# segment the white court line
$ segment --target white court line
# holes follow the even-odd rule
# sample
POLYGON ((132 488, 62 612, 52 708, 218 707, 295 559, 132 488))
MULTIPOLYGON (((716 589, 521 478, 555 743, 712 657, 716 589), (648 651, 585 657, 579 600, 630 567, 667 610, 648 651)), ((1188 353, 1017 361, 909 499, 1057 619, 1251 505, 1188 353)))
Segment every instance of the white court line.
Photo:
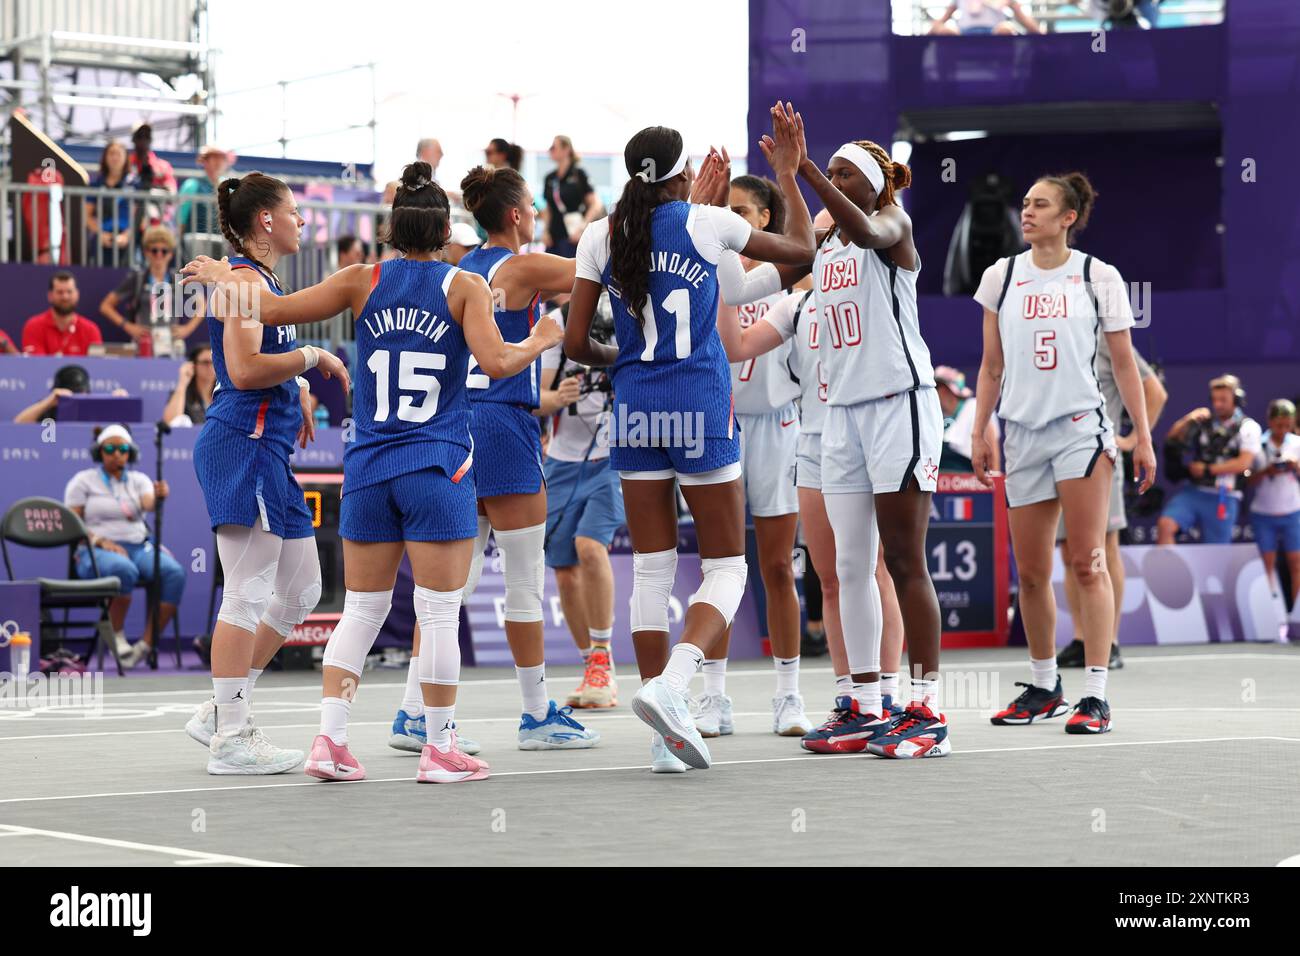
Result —
MULTIPOLYGON (((1237 660, 1263 660, 1300 663, 1300 657, 1281 651, 1275 653, 1242 652, 1238 653, 1176 654, 1150 656, 1124 656, 1125 665, 1132 664, 1237 660)), ((989 661, 975 660, 944 660, 942 670, 947 671, 1016 668, 1027 668, 1027 656, 1013 659, 989 661)), ((180 688, 169 691, 131 691, 111 692, 100 695, 103 699, 126 697, 149 697, 200 694, 211 696, 205 688, 180 688)), ((515 686, 518 680, 514 677, 461 680, 459 686, 515 686)), ((728 670, 727 677, 773 676, 773 668, 728 670)), ((320 691, 321 685, 317 682, 305 685, 267 686, 274 692, 320 691)), ((366 681, 363 675, 362 687, 405 687, 405 681, 366 681)), ((833 674, 833 668, 801 666, 801 674, 833 674)), ((621 674, 616 679, 633 681, 638 679, 634 674, 621 674)), ((190 676, 207 679, 206 672, 196 671, 190 676)))
POLYGON ((271 867, 290 867, 298 864, 288 864, 167 846, 134 842, 67 832, 31 828, 20 826, 0 824, 0 830, 6 831, 5 835, 28 836, 42 836, 74 842, 79 842, 118 848, 158 853, 185 859, 173 861, 177 863, 227 863, 248 866, 271 867))
MULTIPOLYGON (((1281 714, 1300 714, 1300 708, 1277 708, 1246 706, 1225 707, 1186 706, 1149 708, 1139 707, 1122 707, 1124 714, 1199 713, 1228 713, 1246 715, 1281 714)), ((13 741, 94 738, 142 735, 172 735, 185 733, 184 727, 171 727, 162 729, 153 729, 0 736, 0 743, 13 741)), ((596 726, 605 722, 636 719, 636 715, 630 712, 614 713, 582 714, 588 726, 596 726)), ((477 725, 503 723, 515 724, 519 719, 512 717, 464 718, 464 729, 471 730, 477 725)), ((258 724, 263 731, 319 729, 319 722, 313 723, 281 725, 258 724)), ((943 708, 943 714, 973 714, 979 717, 990 717, 994 710, 989 708, 943 708)), ((348 721, 349 728, 379 726, 391 726, 392 720, 348 721)), ((771 718, 771 711, 735 712, 732 716, 742 718, 771 718)), ((138 719, 152 719, 156 714, 138 719)))
MULTIPOLYGON (((1022 747, 969 749, 953 751, 956 755, 971 754, 1010 753, 1094 748, 1265 741, 1300 743, 1300 738, 1276 736, 1236 736, 1228 737, 1133 741, 1101 741, 1090 738, 1092 742, 1022 747)), ((153 790, 22 797, 0 799, 0 805, 26 803, 195 793, 229 792, 321 786, 323 781, 310 780, 290 783, 276 783, 153 790)), ((713 767, 800 761, 816 764, 826 764, 835 760, 853 758, 864 759, 864 754, 818 755, 803 753, 796 756, 715 761, 713 767)), ((492 778, 544 775, 609 772, 648 769, 648 765, 638 764, 604 767, 557 768, 542 770, 492 772, 492 778)), ((409 774, 401 777, 375 778, 351 782, 333 782, 334 787, 403 782, 410 783, 414 778, 409 774)), ((875 758, 873 762, 890 763, 884 758, 875 758)))

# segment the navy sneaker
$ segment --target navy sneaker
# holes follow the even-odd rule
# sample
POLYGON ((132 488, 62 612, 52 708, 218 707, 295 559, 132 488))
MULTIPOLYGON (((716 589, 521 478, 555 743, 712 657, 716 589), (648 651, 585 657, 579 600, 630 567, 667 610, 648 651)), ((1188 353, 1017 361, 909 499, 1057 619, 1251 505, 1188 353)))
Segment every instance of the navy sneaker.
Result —
POLYGON ((1027 725, 1039 720, 1054 718, 1067 712, 1070 706, 1063 696, 1061 681, 1059 675, 1054 690, 1048 691, 1031 684, 1016 681, 1015 686, 1027 688, 1010 705, 992 717, 991 722, 996 725, 1027 725))
POLYGON ((850 697, 836 698, 836 707, 826 722, 803 737, 800 744, 803 748, 815 753, 859 753, 864 751, 870 741, 886 733, 893 725, 895 719, 887 714, 882 716, 861 712, 858 701, 850 697))
POLYGON ((1107 701, 1094 697, 1084 697, 1079 701, 1065 726, 1065 732, 1073 734, 1098 734, 1111 732, 1111 712, 1107 701))
POLYGON ((586 749, 593 747, 601 739, 597 732, 588 730, 571 717, 572 708, 568 706, 560 708, 552 699, 549 703, 547 716, 540 722, 526 713, 522 714, 518 734, 519 750, 586 749))
POLYGON ((1082 668, 1085 663, 1085 649, 1082 641, 1075 638, 1057 654, 1057 667, 1082 668))
POLYGON ((882 704, 884 708, 886 716, 897 718, 902 716, 905 710, 904 706, 894 700, 892 695, 882 695, 882 704))
POLYGON ((913 703, 907 707, 902 717, 894 722, 892 729, 868 743, 867 748, 869 752, 878 756, 893 758, 914 758, 947 756, 951 751, 947 722, 942 714, 935 715, 925 704, 913 703))

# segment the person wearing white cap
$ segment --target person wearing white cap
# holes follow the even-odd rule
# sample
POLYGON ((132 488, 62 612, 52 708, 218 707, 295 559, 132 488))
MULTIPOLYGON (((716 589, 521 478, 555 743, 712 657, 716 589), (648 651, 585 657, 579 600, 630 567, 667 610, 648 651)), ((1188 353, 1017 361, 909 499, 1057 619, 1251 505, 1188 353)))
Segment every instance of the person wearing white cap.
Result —
POLYGON ((235 155, 213 144, 206 144, 197 153, 197 162, 206 175, 187 178, 178 191, 181 201, 178 216, 178 229, 183 235, 191 233, 210 234, 219 232, 215 200, 216 188, 234 162, 235 155))
MULTIPOLYGON (((167 481, 154 481, 132 467, 140 453, 127 426, 116 424, 97 430, 90 454, 97 465, 78 472, 66 485, 64 503, 82 518, 88 531, 95 562, 85 547, 79 548, 76 557, 77 577, 116 576, 121 584, 119 596, 110 602, 110 620, 115 634, 117 655, 125 666, 132 667, 146 657, 150 649, 151 619, 146 619, 144 638, 132 646, 127 642, 124 627, 133 589, 139 581, 151 582, 154 569, 154 547, 144 515, 154 510, 156 502, 168 496, 167 481)), ((185 585, 186 572, 165 548, 160 559, 161 595, 159 610, 159 630, 164 629, 174 616, 185 585)))
POLYGON ((460 261, 467 253, 481 244, 481 240, 476 230, 471 224, 463 222, 452 223, 448 241, 442 251, 442 261, 446 262, 451 265, 459 265, 460 261))
POLYGON ((835 225, 819 234, 815 260, 794 270, 754 269, 739 280, 724 272, 723 294, 730 305, 749 300, 811 272, 822 336, 821 367, 827 382, 827 414, 822 435, 822 490, 835 536, 841 615, 852 681, 851 712, 813 733, 826 733, 832 749, 901 758, 943 756, 952 749, 937 697, 941 623, 938 603, 926 561, 925 538, 941 455, 942 417, 928 349, 920 333, 915 286, 921 263, 912 238, 912 222, 895 197, 911 183, 911 171, 874 142, 862 140, 844 144, 831 157, 825 175, 808 157, 801 116, 795 113, 802 157, 798 172, 818 193, 835 225), (913 674, 909 706, 901 717, 892 718, 884 707, 881 677, 882 603, 875 571, 880 543, 901 606, 913 674))

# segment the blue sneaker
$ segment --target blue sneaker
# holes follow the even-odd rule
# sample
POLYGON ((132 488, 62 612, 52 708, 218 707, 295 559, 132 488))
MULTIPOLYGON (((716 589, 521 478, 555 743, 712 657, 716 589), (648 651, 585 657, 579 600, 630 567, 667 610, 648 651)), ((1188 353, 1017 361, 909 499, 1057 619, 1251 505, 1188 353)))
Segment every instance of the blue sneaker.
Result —
POLYGON ((902 716, 905 710, 904 706, 896 702, 891 695, 882 695, 882 704, 885 711, 885 716, 893 718, 897 718, 902 716))
POLYGON ((894 725, 896 719, 887 712, 881 716, 861 712, 858 701, 850 697, 838 697, 835 709, 825 723, 804 736, 801 742, 803 749, 816 753, 828 753, 835 754, 864 752, 871 741, 888 732, 894 725))
MULTIPOLYGON (((393 722, 389 746, 399 750, 420 754, 427 741, 425 718, 423 714, 415 718, 400 708, 393 722)), ((458 748, 467 755, 475 755, 481 751, 481 745, 463 736, 457 731, 458 748)))
POLYGON ((599 742, 599 733, 587 729, 571 718, 572 708, 568 706, 560 708, 552 699, 549 703, 547 717, 540 722, 526 713, 522 714, 519 729, 519 749, 528 751, 566 749, 589 749, 599 742))
POLYGON ((936 714, 925 704, 913 703, 906 709, 904 717, 894 722, 892 729, 868 742, 866 747, 870 753, 883 757, 902 758, 942 757, 952 752, 945 717, 941 714, 936 714))

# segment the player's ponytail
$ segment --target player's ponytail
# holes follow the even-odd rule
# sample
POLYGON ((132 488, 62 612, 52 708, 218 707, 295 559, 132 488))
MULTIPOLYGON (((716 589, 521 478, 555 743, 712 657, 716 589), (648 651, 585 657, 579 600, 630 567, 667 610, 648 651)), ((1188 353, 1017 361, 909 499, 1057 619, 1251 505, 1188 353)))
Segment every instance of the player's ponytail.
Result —
POLYGON ((652 251, 651 219, 655 208, 667 199, 664 188, 667 181, 659 179, 675 168, 684 148, 682 137, 676 130, 664 127, 649 127, 632 136, 625 148, 625 167, 630 177, 616 206, 609 216, 610 263, 611 275, 618 286, 619 297, 638 322, 643 324, 642 310, 648 297, 649 269, 652 251))
POLYGON ((731 187, 743 189, 752 197, 757 208, 769 211, 769 220, 763 231, 783 235, 785 228, 785 202, 777 184, 766 178, 750 175, 735 177, 731 182, 731 187))
POLYGON ((395 192, 391 214, 387 223, 381 228, 379 240, 405 253, 437 252, 445 245, 450 225, 450 204, 444 190, 433 178, 431 165, 417 161, 406 166, 395 192))
POLYGON ((877 198, 876 209, 892 204, 898 205, 896 194, 911 185, 912 178, 910 169, 905 164, 893 161, 887 151, 877 143, 867 140, 858 140, 854 144, 869 152, 879 166, 884 177, 884 184, 877 198))
POLYGON ((255 171, 241 177, 224 179, 217 187, 218 220, 221 232, 237 255, 247 258, 270 274, 272 270, 256 256, 255 251, 265 254, 270 251, 270 244, 267 238, 259 234, 254 220, 258 211, 274 208, 282 202, 288 192, 288 186, 282 181, 255 171))
POLYGON ((1085 228, 1098 195, 1086 174, 1077 171, 1067 173, 1043 177, 1038 180, 1056 186, 1061 196, 1061 208, 1075 210, 1078 216, 1067 232, 1067 245, 1072 245, 1076 235, 1085 228))
POLYGON ((460 186, 465 207, 487 233, 496 233, 505 228, 509 211, 522 205, 527 197, 527 185, 522 176, 513 168, 484 165, 471 170, 463 179, 460 186))

